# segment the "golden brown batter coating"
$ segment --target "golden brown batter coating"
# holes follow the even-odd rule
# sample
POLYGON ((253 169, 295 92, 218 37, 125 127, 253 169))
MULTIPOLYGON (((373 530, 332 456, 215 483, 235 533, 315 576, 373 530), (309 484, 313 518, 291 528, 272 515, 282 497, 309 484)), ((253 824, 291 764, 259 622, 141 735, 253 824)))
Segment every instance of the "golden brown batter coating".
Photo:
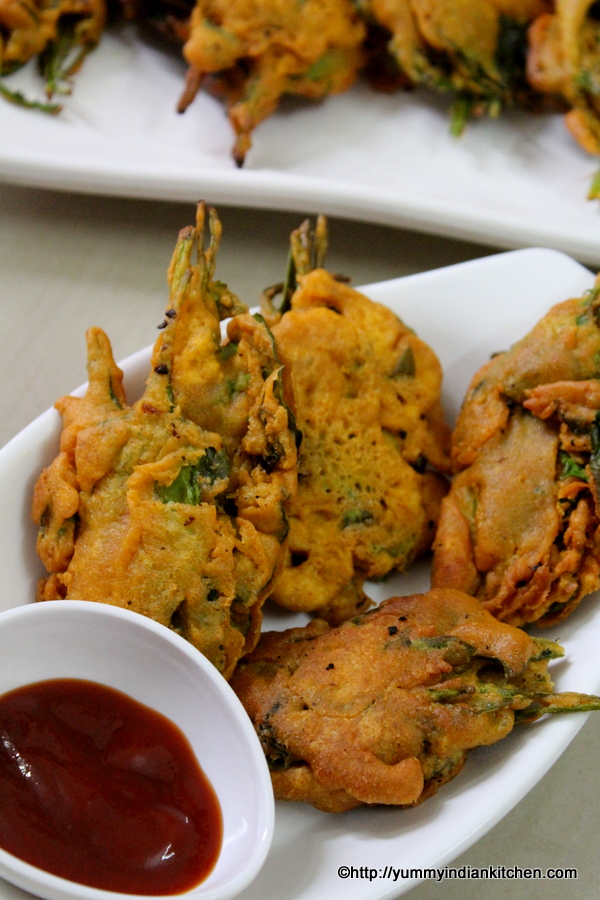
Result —
POLYGON ((600 698, 576 694, 555 694, 546 666, 549 659, 563 654, 558 644, 530 637, 522 631, 497 621, 472 598, 454 590, 433 590, 425 594, 388 600, 381 607, 333 629, 319 619, 305 627, 263 634, 255 651, 239 664, 231 683, 255 725, 271 770, 277 799, 304 800, 325 811, 340 812, 364 804, 417 805, 459 772, 470 749, 502 740, 519 720, 530 721, 547 712, 600 708, 600 698))
POLYGON ((70 79, 80 66, 86 54, 97 45, 106 22, 106 6, 104 0, 0 0, 0 75, 9 74, 35 56, 39 56, 47 94, 68 92, 70 79))
MULTIPOLYGON (((365 607, 363 588, 364 578, 382 578, 393 569, 403 570, 430 547, 442 497, 446 490, 446 480, 426 468, 428 462, 440 471, 448 470, 448 429, 444 421, 440 401, 442 373, 436 354, 390 311, 319 268, 298 277, 299 286, 291 299, 291 306, 273 326, 273 333, 293 391, 294 414, 303 435, 297 495, 288 512, 290 527, 283 571, 276 581, 272 596, 277 603, 291 610, 318 611, 320 616, 336 624, 365 607)), ((309 238, 305 225, 292 237, 295 245, 309 238)), ((301 246, 296 254, 298 271, 310 269, 310 261, 301 259, 301 246)))
POLYGON ((203 207, 196 227, 182 231, 170 270, 171 300, 154 353, 144 395, 132 407, 126 406, 121 374, 113 360, 108 339, 98 328, 88 332, 89 387, 84 398, 64 397, 56 404, 64 419, 60 454, 39 478, 34 492, 33 517, 39 526, 38 551, 51 576, 40 584, 40 599, 65 598, 107 602, 142 613, 184 635, 228 678, 240 656, 255 645, 260 630, 261 608, 278 565, 287 529, 283 506, 295 489, 296 445, 281 398, 280 368, 265 324, 246 314, 236 316, 229 325, 230 343, 221 347, 219 322, 240 304, 213 275, 220 226, 212 213, 212 245, 203 252, 203 207), (245 428, 232 434, 221 419, 222 432, 211 431, 182 411, 188 406, 185 391, 173 376, 176 347, 198 336, 189 327, 191 318, 197 325, 205 346, 200 361, 209 381, 232 376, 228 394, 233 409, 240 393, 245 393, 245 428))
POLYGON ((458 135, 470 116, 497 115, 503 107, 518 104, 533 105, 534 96, 524 77, 527 47, 526 27, 533 19, 549 9, 548 0, 359 0, 359 7, 366 17, 385 27, 391 36, 388 49, 401 71, 414 84, 422 84, 453 94, 455 98, 452 120, 452 131, 458 135))
POLYGON ((575 138, 588 153, 600 154, 600 23, 593 0, 556 0, 552 10, 538 18, 531 27, 529 36, 530 48, 527 65, 528 78, 531 85, 540 92, 559 97, 571 108, 564 121, 575 138))
POLYGON ((564 619, 586 595, 600 587, 600 541, 598 491, 600 475, 600 329, 598 321, 599 300, 597 288, 582 297, 555 306, 526 337, 482 367, 472 380, 453 435, 453 455, 460 471, 443 503, 434 550, 433 585, 460 589, 477 597, 492 614, 516 626, 536 621, 545 626, 564 619))
POLYGON ((282 95, 290 94, 317 100, 327 95, 345 90, 354 82, 363 60, 362 43, 366 30, 350 0, 259 0, 198 0, 190 21, 190 33, 183 52, 190 66, 186 89, 180 103, 180 112, 190 104, 205 76, 216 73, 212 88, 224 98, 236 137, 233 154, 240 166, 251 144, 251 133, 258 124, 274 112, 282 95))

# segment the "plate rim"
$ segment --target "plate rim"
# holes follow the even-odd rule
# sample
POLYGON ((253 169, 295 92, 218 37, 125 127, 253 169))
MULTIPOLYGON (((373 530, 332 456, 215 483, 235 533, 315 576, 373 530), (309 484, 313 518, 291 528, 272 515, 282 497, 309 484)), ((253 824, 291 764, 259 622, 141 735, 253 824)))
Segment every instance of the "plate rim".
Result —
MULTIPOLYGON (((85 117, 90 104, 98 100, 97 92, 88 93, 93 71, 104 75, 120 45, 130 47, 135 58, 124 63, 122 91, 132 75, 141 79, 152 69, 162 79, 174 61, 133 35, 108 33, 79 75, 72 106, 65 110, 60 148, 44 141, 43 114, 16 108, 4 102, 0 105, 0 123, 6 122, 7 141, 2 141, 0 125, 0 179, 17 185, 108 196, 189 202, 203 195, 213 203, 296 212, 325 213, 349 219, 414 230, 492 246, 514 248, 540 244, 561 250, 588 262, 600 263, 600 209, 592 220, 588 215, 587 187, 597 163, 567 137, 568 162, 577 162, 579 176, 564 186, 572 197, 578 191, 577 210, 581 209, 581 220, 559 215, 534 219, 531 225, 521 211, 495 209, 493 199, 481 203, 476 191, 445 199, 438 194, 427 199, 400 186, 362 186, 359 172, 342 179, 332 167, 317 175, 266 167, 237 169, 228 154, 209 152, 198 165, 164 156, 155 132, 136 131, 138 142, 155 141, 159 154, 121 158, 128 144, 85 117), (81 146, 72 142, 73 135, 82 137, 81 146), (98 152, 87 154, 85 148, 93 145, 98 152), (70 109, 76 111, 70 120, 67 115, 70 109), (14 143, 15 131, 22 143, 14 143)), ((356 98, 357 111, 363 108, 364 95, 377 96, 362 81, 343 94, 326 99, 334 113, 342 97, 356 98)), ((418 88, 419 116, 437 115, 445 99, 418 88)), ((549 142, 540 139, 532 151, 541 160, 556 151, 554 131, 549 142)), ((221 121, 226 116, 216 99, 204 97, 213 106, 207 121, 221 121)), ((526 128, 515 139, 520 145, 528 143, 526 128)), ((444 146, 451 147, 453 142, 445 123, 444 146)), ((285 119, 277 112, 272 120, 285 129, 285 119)), ((460 167, 455 171, 450 164, 450 177, 465 177, 460 167)), ((481 161, 477 157, 467 170, 474 173, 481 161)), ((491 169, 486 185, 499 176, 491 169)), ((500 122, 501 129, 512 113, 508 111, 500 122)), ((111 86, 100 102, 109 102, 111 86)), ((402 102, 397 104, 398 115, 403 116, 402 102)), ((307 105, 308 110, 320 109, 319 104, 307 105)), ((436 125, 435 139, 441 138, 436 125)), ((203 150, 198 142, 199 160, 203 150)))

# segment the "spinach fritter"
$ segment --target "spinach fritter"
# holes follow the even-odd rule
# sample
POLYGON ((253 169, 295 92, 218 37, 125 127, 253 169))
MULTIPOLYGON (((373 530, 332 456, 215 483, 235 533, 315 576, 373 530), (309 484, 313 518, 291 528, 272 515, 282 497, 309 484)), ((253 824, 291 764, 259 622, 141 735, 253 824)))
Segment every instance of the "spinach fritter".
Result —
POLYGON ((315 100, 347 89, 355 80, 363 61, 362 41, 365 35, 365 27, 350 0, 263 0, 259 3, 248 0, 198 0, 190 20, 189 33, 183 52, 189 66, 186 88, 180 102, 179 111, 186 109, 204 80, 226 102, 229 118, 236 135, 233 157, 240 166, 250 146, 252 130, 276 109, 282 96, 288 94, 315 100))
POLYGON ((486 114, 496 116, 504 107, 536 105, 534 92, 526 80, 527 30, 529 23, 549 8, 547 0, 357 0, 358 6, 367 19, 386 29, 389 35, 388 51, 401 73, 413 84, 421 84, 450 94, 454 99, 451 128, 455 136, 461 132, 469 117, 486 114))
POLYGON ((340 812, 365 804, 415 806, 460 772, 469 749, 501 741, 519 721, 531 721, 548 712, 600 709, 600 698, 574 693, 555 694, 547 668, 548 660, 564 655, 558 643, 529 637, 525 632, 497 621, 472 598, 455 590, 432 590, 426 594, 390 599, 377 609, 332 629, 320 619, 303 628, 263 634, 255 651, 239 664, 231 683, 255 725, 268 762, 277 799, 303 800, 324 811, 340 812))
MULTIPOLYGON (((583 148, 593 154, 600 155, 600 22, 597 5, 593 0, 560 0, 534 22, 529 34, 529 47, 527 70, 529 82, 540 93, 560 99, 569 110, 565 119, 568 129, 583 148)), ((600 196, 600 178, 593 188, 593 196, 600 196)))
POLYGON ((565 618, 584 597, 600 587, 600 295, 597 287, 584 296, 555 306, 522 340, 484 365, 472 380, 453 435, 452 452, 459 472, 443 505, 434 550, 433 585, 440 587, 453 587, 474 595, 496 617, 518 626, 534 621, 547 626, 565 618))
POLYGON ((290 610, 315 611, 335 624, 368 605, 363 590, 364 578, 382 578, 394 569, 402 570, 431 547, 441 499, 447 489, 445 479, 428 467, 447 471, 449 430, 444 421, 440 400, 442 375, 440 363, 432 350, 388 308, 367 298, 320 267, 326 238, 322 219, 314 236, 307 222, 292 235, 291 269, 283 293, 284 312, 275 310, 272 298, 266 297, 266 310, 290 386, 290 399, 302 437, 298 491, 288 510, 290 530, 283 571, 276 580, 271 598, 290 610))
POLYGON ((260 630, 261 608, 277 569, 287 531, 284 504, 294 493, 296 477, 296 444, 281 397, 280 368, 267 327, 261 319, 242 313, 230 320, 227 344, 221 343, 220 320, 239 310, 239 301, 213 276, 220 226, 212 210, 210 247, 203 251, 204 209, 200 206, 197 226, 182 231, 170 268, 171 298, 152 357, 150 373, 143 396, 132 406, 127 406, 120 370, 115 366, 107 336, 98 328, 88 332, 88 388, 84 398, 63 397, 56 405, 64 420, 60 454, 41 475, 34 490, 33 518, 40 527, 37 550, 51 576, 40 584, 39 599, 78 599, 112 603, 147 615, 187 637, 228 678, 240 656, 255 645, 260 630), (212 390, 216 381, 228 385, 223 402, 228 411, 243 409, 243 424, 235 414, 233 428, 224 414, 212 429, 186 411, 194 405, 187 389, 212 390), (199 364, 187 380, 186 367, 195 361, 199 364), (199 352, 188 360, 190 344, 199 352))
MULTIPOLYGON (((107 11, 104 0, 0 0, 0 75, 9 75, 33 58, 37 57, 48 97, 69 92, 71 76, 77 71, 86 55, 97 45, 106 23, 107 11)), ((0 92, 5 98, 21 105, 44 109, 50 112, 59 112, 60 106, 29 101, 20 93, 9 90, 7 86, 0 83, 0 92)))

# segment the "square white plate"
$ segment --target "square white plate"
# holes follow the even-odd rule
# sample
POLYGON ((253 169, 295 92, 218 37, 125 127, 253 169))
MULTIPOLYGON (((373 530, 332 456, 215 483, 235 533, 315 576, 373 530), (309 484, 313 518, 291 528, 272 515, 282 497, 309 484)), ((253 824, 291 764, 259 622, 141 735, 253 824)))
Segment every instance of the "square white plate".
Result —
MULTIPOLYGON (((372 880, 339 878, 339 865, 369 866, 382 874, 386 865, 398 868, 441 867, 472 845, 520 801, 559 757, 587 718, 580 713, 523 726, 497 745, 472 752, 462 773, 430 800, 415 809, 361 808, 338 816, 319 812, 303 804, 277 804, 274 842, 262 872, 242 896, 244 900, 375 900, 397 897, 415 883, 409 879, 395 882, 378 876, 372 880)), ((370 297, 391 307, 437 351, 445 371, 444 401, 449 416, 454 418, 472 374, 493 352, 504 349, 520 337, 555 303, 581 294, 593 284, 591 273, 564 255, 550 250, 533 249, 508 253, 362 288, 370 297)), ((36 580, 43 572, 35 553, 35 529, 29 517, 30 495, 39 471, 57 454, 61 416, 49 409, 0 450, 0 535, 2 586, 0 610, 32 601, 36 580)), ((560 633, 546 629, 544 636, 560 639, 567 652, 566 661, 551 665, 558 690, 600 692, 600 655, 597 651, 597 633, 600 622, 598 597, 587 598, 570 619, 560 625, 560 633)), ((428 589, 429 564, 420 564, 407 576, 395 576, 385 583, 371 586, 370 593, 376 599, 428 589)), ((148 371, 149 348, 123 362, 129 401, 138 396, 148 371)), ((302 617, 269 610, 265 618, 265 628, 283 628, 302 621, 302 617)), ((15 900, 22 892, 0 881, 0 900, 15 900)))

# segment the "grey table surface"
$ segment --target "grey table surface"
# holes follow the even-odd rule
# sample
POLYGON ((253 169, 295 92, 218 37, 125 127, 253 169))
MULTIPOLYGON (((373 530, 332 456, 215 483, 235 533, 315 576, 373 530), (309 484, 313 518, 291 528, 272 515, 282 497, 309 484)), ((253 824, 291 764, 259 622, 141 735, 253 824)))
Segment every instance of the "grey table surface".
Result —
MULTIPOLYGON (((175 204, 74 195, 0 185, 0 353, 4 384, 0 396, 0 447, 60 396, 85 380, 84 331, 91 325, 99 325, 109 333, 117 360, 152 342, 167 299, 166 271, 178 230, 193 221, 194 204, 175 204)), ((600 795, 597 768, 600 744, 600 715, 592 716, 556 765, 506 818, 454 863, 459 866, 577 867, 578 880, 423 882, 408 895, 415 900, 446 900, 564 898, 575 900, 597 896, 599 869, 600 795)), ((329 268, 351 275, 355 284, 368 283, 449 265, 495 252, 477 245, 366 224, 336 220, 330 222, 329 268)), ((282 279, 289 231, 303 219, 299 214, 221 208, 224 231, 218 273, 247 303, 254 303, 262 288, 282 279)), ((24 896, 19 890, 0 884, 0 898, 24 896)))

